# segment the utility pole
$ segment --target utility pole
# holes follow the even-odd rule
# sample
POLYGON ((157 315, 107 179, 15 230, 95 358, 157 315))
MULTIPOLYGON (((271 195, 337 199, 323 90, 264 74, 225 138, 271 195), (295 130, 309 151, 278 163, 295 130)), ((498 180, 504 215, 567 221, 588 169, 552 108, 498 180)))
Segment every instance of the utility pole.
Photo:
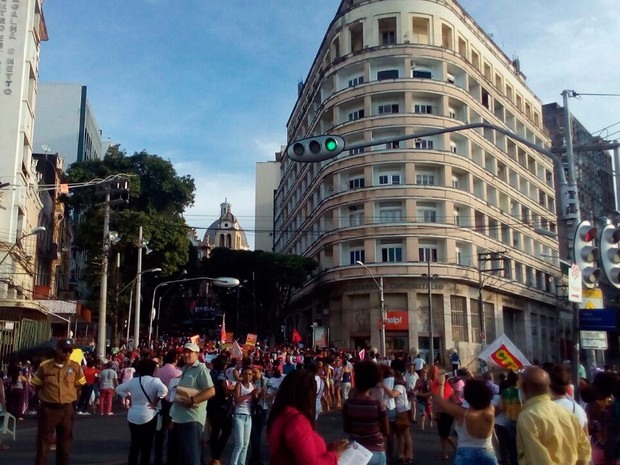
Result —
MULTIPOLYGON (((106 361, 107 317, 107 286, 108 272, 109 252, 112 242, 111 232, 109 227, 111 206, 122 203, 128 203, 128 189, 129 185, 128 180, 124 175, 120 175, 111 177, 101 184, 103 185, 105 199, 103 203, 104 209, 102 252, 99 312, 97 343, 97 355, 100 360, 106 361), (120 194, 118 198, 112 199, 111 196, 116 193, 120 194)), ((113 238, 118 239, 117 235, 113 238)))
MULTIPOLYGON (((486 319, 484 312, 483 291, 484 286, 482 278, 482 272, 490 272, 503 271, 506 269, 502 266, 497 268, 483 269, 482 263, 489 262, 493 262, 499 260, 503 260, 503 256, 507 252, 506 251, 484 252, 480 252, 477 254, 478 260, 478 275, 479 279, 478 290, 478 312, 480 332, 481 350, 482 352, 486 345, 487 334, 486 319)), ((486 371, 484 366, 482 372, 486 371)))
POLYGON ((434 365, 434 334, 433 330, 434 324, 433 316, 432 293, 431 283, 438 278, 437 274, 431 275, 431 256, 429 251, 427 258, 427 273, 421 275, 421 277, 427 281, 428 309, 428 323, 429 327, 428 331, 429 337, 429 344, 430 358, 429 363, 431 366, 434 365))
POLYGON ((108 256, 110 247, 109 227, 110 207, 110 185, 106 183, 105 186, 104 218, 103 229, 103 252, 101 268, 100 291, 99 316, 98 325, 97 352, 98 358, 102 361, 106 361, 106 333, 107 295, 108 256))
MULTIPOLYGON (((579 200, 576 187, 575 164, 573 149, 572 132, 572 124, 569 106, 569 97, 573 97, 577 95, 575 91, 571 90, 565 90, 562 92, 564 109, 564 129, 568 177, 567 182, 568 186, 574 188, 574 199, 572 199, 576 207, 575 211, 567 212, 574 215, 574 222, 566 222, 567 232, 567 237, 569 242, 568 247, 572 252, 573 258, 573 262, 575 262, 574 245, 574 239, 577 226, 581 221, 581 213, 579 207, 579 200)), ((579 393, 578 389, 579 381, 580 350, 579 303, 572 303, 573 311, 573 352, 572 377, 575 388, 574 398, 579 401, 579 393)))
MULTIPOLYGON (((137 264, 136 287, 136 293, 134 317, 135 318, 134 325, 134 349, 138 349, 140 340, 139 338, 140 332, 141 293, 142 259, 143 235, 143 229, 140 225, 138 236, 138 251, 137 264)), ((147 344, 151 344, 149 340, 147 344)))

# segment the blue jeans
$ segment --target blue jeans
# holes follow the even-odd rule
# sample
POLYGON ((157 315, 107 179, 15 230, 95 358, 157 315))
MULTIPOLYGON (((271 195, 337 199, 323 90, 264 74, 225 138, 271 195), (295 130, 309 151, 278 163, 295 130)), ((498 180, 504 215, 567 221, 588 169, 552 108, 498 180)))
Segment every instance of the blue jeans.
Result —
POLYGON ((184 465, 201 465, 202 434, 203 430, 203 426, 198 422, 189 422, 187 423, 174 423, 171 438, 171 444, 175 453, 179 455, 177 463, 184 465))
POLYGON ((454 465, 497 465, 498 463, 495 453, 491 450, 480 448, 470 448, 467 447, 463 448, 457 448, 454 463, 454 465))
POLYGON ((233 419, 233 440, 234 446, 231 458, 231 465, 246 465, 246 461, 252 426, 252 420, 251 415, 235 413, 233 419))
POLYGON ((376 451, 371 453, 373 454, 367 465, 385 465, 387 464, 387 460, 385 451, 376 451))

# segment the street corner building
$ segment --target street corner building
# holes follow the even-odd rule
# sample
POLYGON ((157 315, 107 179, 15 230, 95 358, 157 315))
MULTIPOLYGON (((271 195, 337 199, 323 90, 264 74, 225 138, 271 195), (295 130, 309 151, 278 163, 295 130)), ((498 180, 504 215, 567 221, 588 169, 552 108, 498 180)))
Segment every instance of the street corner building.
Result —
POLYGON ((287 124, 287 143, 324 133, 344 137, 346 149, 334 158, 317 163, 299 163, 281 155, 280 180, 274 195, 274 245, 277 252, 300 254, 318 260, 320 271, 293 298, 290 326, 306 332, 307 341, 317 332, 331 345, 351 348, 380 347, 383 307, 387 352, 418 350, 428 358, 431 345, 442 362, 454 348, 466 364, 499 335, 506 334, 530 359, 561 360, 572 337, 570 315, 557 303, 562 280, 556 259, 558 252, 556 177, 553 161, 507 135, 483 127, 347 150, 347 146, 473 123, 488 123, 505 129, 538 146, 549 148, 552 140, 543 125, 543 104, 528 87, 518 60, 507 56, 455 0, 343 0, 330 24, 305 80, 299 83, 297 99, 287 124))

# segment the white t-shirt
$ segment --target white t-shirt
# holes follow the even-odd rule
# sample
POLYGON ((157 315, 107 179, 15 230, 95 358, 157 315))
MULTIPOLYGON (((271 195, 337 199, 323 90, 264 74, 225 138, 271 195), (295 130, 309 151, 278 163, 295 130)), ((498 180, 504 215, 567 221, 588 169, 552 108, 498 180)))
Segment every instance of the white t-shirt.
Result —
POLYGON ((554 399, 554 402, 563 407, 570 412, 577 416, 579 423, 582 428, 587 424, 587 416, 585 411, 577 402, 572 399, 567 397, 562 397, 564 398, 554 399))
POLYGON ((426 363, 422 358, 416 358, 413 360, 414 370, 417 371, 422 370, 426 363))
MULTIPOLYGON (((384 400, 386 407, 387 410, 392 410, 396 408, 395 400, 384 393, 384 400)), ((390 377, 384 379, 384 383, 386 387, 390 390, 394 390, 394 377, 390 376, 390 377)))
POLYGON ((136 377, 129 380, 116 387, 116 393, 124 398, 129 394, 132 400, 131 407, 129 408, 127 418, 128 422, 135 424, 143 424, 147 423, 153 419, 157 413, 157 410, 152 408, 145 392, 152 402, 165 397, 168 393, 168 389, 158 377, 147 376, 136 377))
POLYGON ((394 404, 395 402, 396 412, 399 413, 405 412, 411 409, 411 407, 406 391, 405 387, 399 384, 394 387, 394 391, 395 390, 399 391, 399 395, 393 400, 394 404))
POLYGON ((416 383, 419 379, 419 375, 418 374, 414 372, 412 373, 406 372, 404 375, 405 380, 407 384, 407 391, 413 391, 416 383))

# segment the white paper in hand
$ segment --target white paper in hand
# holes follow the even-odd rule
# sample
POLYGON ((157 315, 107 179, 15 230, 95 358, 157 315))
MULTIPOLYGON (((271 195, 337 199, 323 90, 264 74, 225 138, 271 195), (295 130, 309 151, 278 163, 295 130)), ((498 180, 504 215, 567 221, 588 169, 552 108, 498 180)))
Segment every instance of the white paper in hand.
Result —
POLYGON ((349 446, 341 455, 338 460, 338 465, 366 465, 371 460, 372 456, 372 452, 367 449, 358 443, 354 441, 352 441, 349 446))

